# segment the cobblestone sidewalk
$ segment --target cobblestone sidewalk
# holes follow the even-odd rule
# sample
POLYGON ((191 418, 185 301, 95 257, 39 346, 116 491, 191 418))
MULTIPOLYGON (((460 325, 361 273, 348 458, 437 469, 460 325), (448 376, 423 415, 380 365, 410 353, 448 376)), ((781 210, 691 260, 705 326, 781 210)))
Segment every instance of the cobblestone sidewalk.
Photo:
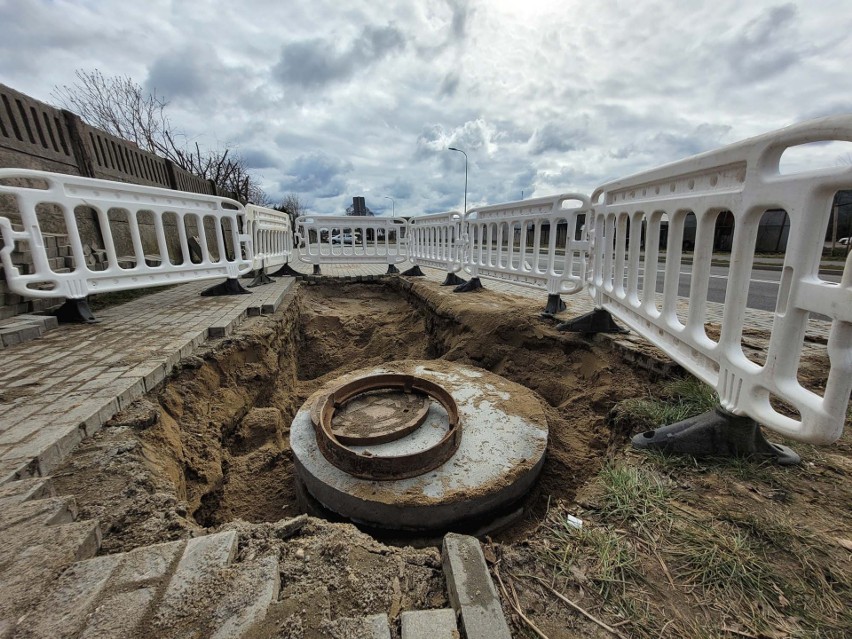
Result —
POLYGON ((199 297, 200 291, 210 286, 210 281, 187 284, 98 312, 100 323, 89 325, 65 325, 47 333, 40 339, 5 348, 0 355, 0 485, 15 479, 47 475, 78 442, 97 431, 113 415, 162 381, 181 358, 189 355, 207 339, 225 336, 247 316, 274 312, 295 281, 291 278, 283 278, 269 285, 252 289, 252 294, 222 297, 199 297))

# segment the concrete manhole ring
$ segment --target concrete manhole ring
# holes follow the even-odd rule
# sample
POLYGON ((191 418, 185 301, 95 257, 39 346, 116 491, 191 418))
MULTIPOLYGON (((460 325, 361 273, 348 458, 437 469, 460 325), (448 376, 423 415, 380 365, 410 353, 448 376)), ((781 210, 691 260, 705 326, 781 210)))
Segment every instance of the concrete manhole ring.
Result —
POLYGON ((439 384, 415 375, 390 373, 361 377, 338 385, 323 393, 315 400, 311 409, 311 419, 316 432, 317 444, 324 457, 335 466, 355 477, 376 480, 393 480, 414 477, 439 467, 456 453, 461 440, 461 426, 457 407, 452 395, 439 384), (425 401, 410 415, 388 420, 386 427, 375 429, 366 428, 342 433, 334 427, 335 412, 355 399, 377 391, 394 391, 408 395, 419 394, 425 401), (424 449, 404 455, 384 456, 373 454, 368 450, 354 451, 349 445, 361 446, 385 443, 399 439, 419 428, 426 418, 430 404, 429 397, 438 402, 447 413, 448 427, 446 434, 437 443, 424 449))
MULTIPOLYGON (((486 532, 507 524, 523 512, 521 504, 540 472, 544 462, 548 433, 546 416, 539 398, 533 391, 487 371, 444 360, 401 360, 350 372, 322 387, 305 402, 291 423, 290 443, 296 469, 297 487, 307 508, 321 508, 370 528, 421 532, 459 530, 486 532), (388 374, 410 375, 432 381, 451 395, 457 406, 459 420, 463 427, 458 448, 452 456, 433 470, 401 479, 378 480, 356 477, 333 464, 320 449, 319 440, 311 415, 318 402, 332 390, 357 379, 388 374)), ((429 413, 424 423, 406 436, 383 444, 350 447, 356 451, 397 458, 427 449, 446 436, 448 431, 448 414, 439 401, 430 401, 429 413)))

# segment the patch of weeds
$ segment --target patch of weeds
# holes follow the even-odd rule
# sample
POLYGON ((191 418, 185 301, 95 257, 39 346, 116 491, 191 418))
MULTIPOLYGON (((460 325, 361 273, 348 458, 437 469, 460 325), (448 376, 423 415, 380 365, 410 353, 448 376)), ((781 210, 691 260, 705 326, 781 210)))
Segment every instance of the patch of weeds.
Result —
POLYGON ((744 598, 755 599, 764 599, 764 590, 769 588, 771 580, 767 567, 767 559, 746 533, 737 528, 721 522, 710 525, 699 525, 682 521, 673 528, 674 544, 668 548, 668 552, 675 560, 674 574, 689 584, 699 588, 705 593, 722 595, 733 603, 740 603, 744 598))
POLYGON ((537 553, 541 562, 548 567, 554 581, 564 578, 593 584, 594 588, 605 600, 614 595, 623 594, 630 580, 639 576, 638 559, 635 548, 626 538, 624 533, 604 528, 576 528, 568 523, 560 508, 549 512, 545 527, 547 531, 547 543, 539 545, 537 553))
POLYGON ((646 521, 650 519, 657 520, 666 512, 666 504, 671 495, 670 485, 653 471, 633 466, 608 464, 600 472, 597 480, 601 487, 601 494, 598 502, 600 514, 607 519, 620 521, 633 520, 646 521))
POLYGON ((760 515, 727 513, 723 519, 739 528, 757 542, 771 547, 772 560, 767 567, 777 585, 774 604, 787 615, 793 615, 817 634, 812 636, 842 636, 843 631, 852 627, 852 611, 847 604, 852 598, 852 582, 842 566, 850 564, 842 557, 838 560, 831 556, 832 541, 790 518, 789 513, 767 512, 760 515))
POLYGON ((649 430, 662 426, 672 424, 713 409, 718 402, 715 390, 694 377, 674 379, 663 386, 660 397, 631 398, 618 402, 613 409, 612 416, 613 423, 617 426, 627 425, 634 429, 649 430))

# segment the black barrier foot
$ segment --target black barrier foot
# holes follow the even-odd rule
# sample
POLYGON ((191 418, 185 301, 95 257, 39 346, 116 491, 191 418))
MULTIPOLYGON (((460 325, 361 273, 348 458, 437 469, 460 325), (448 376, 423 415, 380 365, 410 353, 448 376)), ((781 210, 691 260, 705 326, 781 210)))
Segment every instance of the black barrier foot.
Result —
POLYGON ((274 281, 271 277, 266 274, 264 269, 262 269, 257 272, 255 276, 252 280, 247 286, 247 288, 252 288, 263 285, 274 283, 274 281))
POLYGON ((480 280, 477 276, 470 279, 470 280, 463 284, 458 286, 454 290, 454 292, 470 292, 478 290, 483 288, 480 280))
POLYGON ((320 265, 313 265, 313 275, 322 275, 320 265))
POLYGON ((245 289, 241 284, 237 278, 228 278, 223 282, 208 288, 201 292, 200 296, 221 296, 241 294, 250 294, 251 292, 245 289))
POLYGON ((93 314, 88 304, 87 299, 67 299, 54 313, 59 323, 98 323, 99 321, 93 314))
POLYGON ((543 312, 548 315, 554 315, 567 309, 567 307, 559 294, 549 294, 546 306, 543 312))
POLYGON ((399 274, 399 270, 398 269, 395 265, 391 264, 389 264, 387 269, 386 274, 399 274))
POLYGON ((467 281, 459 277, 454 273, 447 273, 446 277, 444 281, 440 286, 459 286, 465 284, 467 281))
POLYGON ((294 270, 288 263, 281 266, 278 270, 271 274, 272 276, 279 277, 298 277, 302 275, 302 274, 294 270))
POLYGON ((668 453, 688 454, 699 457, 704 456, 772 459, 780 465, 792 465, 800 463, 800 457, 789 447, 769 442, 764 437, 757 423, 751 417, 734 415, 718 405, 714 410, 673 424, 639 434, 632 438, 633 447, 639 449, 657 450, 668 453))
POLYGON ((595 309, 594 311, 559 324, 556 328, 560 331, 574 332, 590 334, 599 333, 625 333, 629 331, 617 325, 608 311, 601 309, 595 309))
POLYGON ((418 265, 414 265, 414 266, 401 273, 404 276, 426 276, 421 270, 418 265))

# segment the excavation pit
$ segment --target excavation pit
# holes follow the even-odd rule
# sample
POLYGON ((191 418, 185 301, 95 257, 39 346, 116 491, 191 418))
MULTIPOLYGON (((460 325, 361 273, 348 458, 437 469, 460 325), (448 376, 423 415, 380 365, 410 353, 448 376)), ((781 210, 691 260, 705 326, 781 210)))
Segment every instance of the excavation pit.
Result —
POLYGON ((290 429, 290 445, 293 452, 297 477, 310 497, 329 510, 356 523, 374 528, 426 532, 475 529, 482 532, 505 525, 522 512, 518 505, 534 484, 544 462, 549 429, 542 406, 532 391, 492 373, 452 362, 408 360, 357 370, 327 383, 309 398, 295 416, 290 429), (318 425, 323 409, 332 413, 335 391, 380 376, 407 376, 444 390, 455 406, 431 392, 424 420, 412 428, 413 419, 406 414, 393 417, 387 411, 394 406, 416 406, 424 394, 397 390, 360 394, 339 405, 347 433, 357 425, 370 432, 370 415, 384 417, 384 426, 372 432, 390 432, 393 438, 362 444, 338 445, 363 464, 353 473, 348 465, 339 463, 323 440, 329 434, 318 425), (379 479, 369 469, 377 463, 397 471, 386 473, 379 479), (439 456, 449 450, 441 443, 452 442, 455 447, 441 460, 439 456), (458 425, 450 416, 455 408, 458 414, 458 425))

